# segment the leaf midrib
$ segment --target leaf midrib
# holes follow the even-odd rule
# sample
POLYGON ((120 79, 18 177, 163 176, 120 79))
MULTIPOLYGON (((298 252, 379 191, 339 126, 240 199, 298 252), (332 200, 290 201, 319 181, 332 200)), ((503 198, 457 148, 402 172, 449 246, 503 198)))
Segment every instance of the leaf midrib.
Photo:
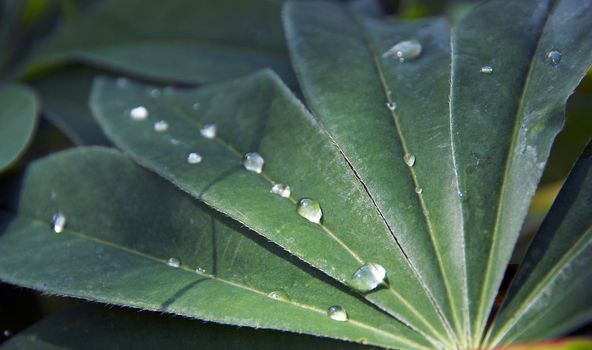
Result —
MULTIPOLYGON (((276 302, 282 302, 313 312, 326 316, 326 311, 307 304, 299 303, 293 301, 289 299, 276 299, 272 297, 267 293, 258 289, 222 278, 192 269, 184 265, 180 265, 177 269, 191 273, 193 275, 199 275, 212 280, 224 283, 233 287, 242 289, 271 299, 276 302)), ((59 235, 70 234, 81 239, 90 241, 113 248, 156 262, 160 264, 167 265, 166 260, 150 254, 101 239, 80 231, 67 228, 59 235)), ((418 344, 411 340, 406 338, 402 338, 393 334, 374 327, 363 322, 350 319, 347 322, 356 326, 390 338, 394 340, 414 346, 420 349, 430 350, 422 345, 418 344)), ((41 226, 48 226, 48 223, 33 216, 24 215, 20 212, 16 214, 14 213, 11 214, 20 218, 41 226)))
POLYGON ((524 86, 521 93, 515 115, 512 136, 508 150, 504 167, 504 173, 500 183, 501 185, 501 191, 498 204, 496 210, 496 219, 493 230, 491 243, 488 254, 483 286, 478 304, 478 309, 475 321, 475 329, 478 333, 476 338, 481 339, 485 330, 484 322, 486 322, 484 315, 486 306, 484 301, 488 290, 487 285, 491 282, 492 274, 491 275, 493 261, 492 254, 498 240, 501 220, 502 203, 505 202, 506 192, 506 180, 509 176, 509 172, 513 162, 512 154, 514 153, 520 128, 520 115, 523 113, 525 94, 528 89, 534 66, 535 58, 539 51, 542 40, 545 33, 547 24, 556 7, 557 1, 551 0, 551 2, 540 29, 535 46, 530 58, 529 65, 524 81, 524 86))

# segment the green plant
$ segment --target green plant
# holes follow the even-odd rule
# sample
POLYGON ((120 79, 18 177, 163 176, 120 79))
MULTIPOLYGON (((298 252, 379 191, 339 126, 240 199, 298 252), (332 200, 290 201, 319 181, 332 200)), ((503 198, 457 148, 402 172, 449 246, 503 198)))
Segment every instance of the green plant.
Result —
MULTIPOLYGON (((35 51, 18 75, 37 89, 46 117, 79 145, 114 145, 124 153, 105 147, 79 147, 32 162, 3 192, 3 209, 0 213, 0 280, 50 293, 234 325, 292 331, 389 348, 414 349, 479 349, 556 337, 590 320, 591 204, 592 182, 590 145, 580 158, 527 253, 501 307, 493 305, 519 233, 554 140, 563 125, 565 103, 592 63, 592 2, 576 0, 550 1, 492 0, 476 6, 451 27, 442 17, 417 20, 385 20, 375 3, 311 1, 282 4, 278 1, 220 1, 209 3, 180 0, 159 8, 138 0, 100 2, 90 12, 73 21, 35 51), (282 40, 281 17, 287 41, 282 40), (74 62, 86 65, 62 68, 74 62)), ((90 309, 59 316, 58 325, 74 316, 98 343, 109 344, 109 321, 130 330, 129 343, 145 347, 150 336, 165 347, 191 338, 190 323, 166 325, 175 338, 145 333, 165 321, 90 309)), ((19 85, 5 85, 0 92, 0 123, 9 123, 19 109, 18 122, 19 137, 1 137, 0 167, 12 163, 28 142, 38 107, 33 91, 19 85)), ((270 333, 248 346, 256 349, 275 342, 294 341, 297 347, 355 347, 351 344, 270 333)), ((76 348, 79 337, 65 341, 67 334, 43 339, 76 348)), ((6 346, 42 346, 24 335, 6 346)), ((49 321, 30 332, 53 334, 49 321)), ((229 334, 228 343, 249 337, 242 332, 229 334)), ((202 338, 214 348, 220 338, 202 338)))

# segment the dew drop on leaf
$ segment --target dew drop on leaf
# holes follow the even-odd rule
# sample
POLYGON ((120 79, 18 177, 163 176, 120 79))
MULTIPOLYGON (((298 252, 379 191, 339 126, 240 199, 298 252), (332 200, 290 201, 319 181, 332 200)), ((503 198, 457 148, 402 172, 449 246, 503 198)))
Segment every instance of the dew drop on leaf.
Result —
POLYGON ((420 187, 416 187, 415 190, 415 191, 417 194, 421 194, 423 191, 424 190, 420 187))
POLYGON ((55 233, 62 233, 66 224, 66 218, 64 214, 60 212, 54 214, 52 218, 51 225, 55 233))
POLYGON ((301 198, 297 204, 297 208, 298 214, 305 218, 311 222, 316 223, 320 223, 323 214, 319 202, 313 199, 307 198, 301 198))
POLYGON ((386 271, 382 265, 374 263, 367 263, 362 266, 353 274, 352 279, 351 286, 355 289, 362 292, 368 292, 376 288, 379 284, 383 283, 387 275, 386 271))
POLYGON ((148 117, 149 113, 147 109, 143 106, 139 106, 132 108, 130 112, 130 117, 135 120, 144 120, 148 117))
POLYGON ((249 171, 257 173, 261 173, 263 168, 264 162, 264 160, 262 156, 255 152, 249 152, 251 153, 246 153, 242 158, 242 163, 245 169, 249 171))
POLYGON ((420 56, 422 51, 422 47, 418 40, 413 39, 409 40, 402 41, 392 46, 389 50, 384 53, 383 57, 387 57, 389 56, 399 60, 401 62, 405 62, 413 60, 420 56))
POLYGON ((405 154, 403 158, 405 163, 410 167, 411 167, 415 164, 416 158, 414 155, 410 154, 405 154))
POLYGON ((291 193, 291 189, 289 185, 286 185, 278 183, 272 186, 271 192, 280 196, 286 198, 290 197, 291 193))
POLYGON ((480 71, 481 73, 489 75, 490 74, 492 74, 493 70, 494 69, 490 66, 483 66, 480 71))
POLYGON ((157 121, 154 125, 154 130, 158 132, 164 132, 168 130, 168 124, 166 121, 160 120, 161 121, 157 121))
POLYGON ((555 66, 560 63, 562 57, 562 53, 556 49, 551 49, 545 56, 545 60, 550 64, 554 66, 555 66))
POLYGON ((201 135, 206 138, 208 139, 212 139, 216 137, 217 129, 216 125, 214 124, 207 124, 201 128, 200 131, 201 135))
POLYGON ((202 156, 197 153, 193 152, 187 156, 187 163, 192 164, 197 164, 201 162, 202 160, 202 156))
POLYGON ((281 300, 285 301, 290 299, 288 297, 284 292, 280 291, 273 291, 268 294, 268 296, 271 298, 277 300, 281 300))
POLYGON ((386 103, 387 108, 391 111, 394 111, 395 110, 397 106, 395 102, 391 101, 390 101, 386 103))
POLYGON ((345 310, 345 309, 340 306, 336 305, 329 307, 327 311, 327 315, 332 319, 336 321, 343 322, 348 320, 348 316, 345 310))
POLYGON ((171 257, 168 261, 167 263, 169 266, 177 268, 180 267, 181 264, 179 259, 171 257))
POLYGON ((199 267, 194 271, 198 274, 205 274, 206 270, 203 268, 199 267))

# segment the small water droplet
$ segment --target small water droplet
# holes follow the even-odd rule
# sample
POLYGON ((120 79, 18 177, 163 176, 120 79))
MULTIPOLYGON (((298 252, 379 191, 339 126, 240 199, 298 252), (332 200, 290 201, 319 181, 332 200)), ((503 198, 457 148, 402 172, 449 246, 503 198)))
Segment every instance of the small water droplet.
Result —
POLYGON ((382 265, 374 263, 367 263, 362 266, 353 274, 352 279, 351 286, 357 290, 364 292, 368 292, 376 288, 377 286, 385 281, 387 275, 386 271, 382 265))
POLYGON ((129 82, 127 78, 123 77, 120 77, 116 79, 116 83, 117 87, 122 88, 127 87, 128 83, 129 82))
POLYGON ((459 197, 461 198, 464 197, 464 192, 463 192, 459 190, 458 192, 457 192, 459 197))
POLYGON ((157 121, 154 125, 154 130, 158 132, 164 132, 168 130, 168 124, 166 121, 160 120, 161 121, 157 121))
POLYGON ((413 60, 420 56, 422 51, 422 47, 418 40, 413 39, 409 40, 402 41, 396 44, 383 54, 383 57, 387 57, 389 56, 399 60, 401 62, 405 62, 413 60))
POLYGON ((421 194, 423 191, 424 190, 420 187, 416 187, 415 190, 415 191, 417 194, 421 194))
POLYGON ((390 101, 386 103, 387 108, 391 111, 394 111, 395 110, 397 106, 396 102, 390 101))
POLYGON ((200 103, 196 102, 194 104, 193 102, 192 109, 194 110, 198 110, 200 107, 200 103))
POLYGON ((148 95, 153 98, 157 98, 161 96, 161 90, 157 88, 149 88, 148 91, 148 95))
POLYGON ((242 158, 242 163, 245 169, 252 172, 261 173, 263 168, 264 162, 264 160, 262 156, 255 152, 249 152, 251 153, 246 153, 242 158))
POLYGON ((143 106, 139 106, 132 108, 130 112, 130 117, 135 120, 144 120, 148 117, 149 113, 147 109, 143 106))
POLYGON ((57 193, 55 191, 51 191, 50 196, 50 198, 51 200, 55 200, 57 196, 57 193))
POLYGON ((206 272, 207 271, 203 268, 199 267, 194 271, 198 274, 205 274, 206 272))
POLYGON ((298 201, 297 210, 298 214, 310 221, 314 223, 320 223, 323 214, 319 202, 313 199, 307 198, 303 198, 298 201))
POLYGON ((290 197, 291 193, 291 189, 289 185, 286 185, 278 183, 273 185, 271 191, 272 193, 280 195, 282 197, 286 198, 290 197))
POLYGON ((332 319, 336 321, 343 322, 348 320, 348 316, 345 310, 345 309, 340 306, 336 305, 329 307, 327 311, 327 315, 332 319))
POLYGON ((192 164, 197 164, 201 162, 202 160, 202 156, 197 153, 193 152, 187 156, 187 163, 192 164))
POLYGON ((11 336, 12 334, 13 333, 9 330, 7 329, 3 331, 3 332, 4 337, 8 337, 7 338, 11 336))
POLYGON ((547 62, 554 66, 558 65, 560 62, 562 57, 562 53, 559 50, 555 49, 551 49, 545 56, 545 58, 547 62))
POLYGON ((282 291, 273 291, 268 294, 268 296, 271 298, 277 300, 281 300, 285 301, 289 300, 288 296, 282 291))
POLYGON ((59 212, 55 214, 54 214, 52 218, 51 224, 53 229, 55 233, 62 233, 66 224, 66 218, 64 214, 60 212, 59 212))
POLYGON ((167 264, 172 267, 179 268, 181 264, 179 259, 171 257, 170 259, 169 257, 167 264))
POLYGON ((490 66, 483 66, 480 71, 481 73, 486 74, 492 74, 493 70, 494 69, 490 66))
POLYGON ((201 135, 206 138, 208 139, 212 139, 216 137, 217 131, 217 126, 214 124, 205 124, 200 130, 201 135))
POLYGON ((414 155, 410 154, 405 154, 403 158, 405 163, 410 167, 414 166, 416 159, 416 158, 414 155))
POLYGON ((171 144, 176 145, 180 143, 180 141, 174 138, 171 138, 170 141, 171 144))

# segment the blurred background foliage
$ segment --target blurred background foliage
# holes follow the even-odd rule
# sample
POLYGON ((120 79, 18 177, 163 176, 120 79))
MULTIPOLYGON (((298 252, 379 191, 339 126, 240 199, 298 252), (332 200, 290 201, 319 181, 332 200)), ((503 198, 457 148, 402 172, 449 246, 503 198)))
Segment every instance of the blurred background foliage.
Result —
MULTIPOLYGON (((16 72, 30 51, 58 27, 73 19, 94 3, 102 0, 0 0, 0 80, 14 79, 16 72)), ((522 234, 514 253, 513 262, 518 264, 530 240, 544 218, 576 159, 592 135, 592 119, 590 105, 592 98, 592 70, 583 80, 568 102, 567 106, 565 127, 556 140, 548 164, 524 225, 522 234)), ((14 334, 47 316, 82 303, 73 299, 44 295, 29 290, 0 283, 0 344, 14 334)), ((383 7, 388 15, 411 19, 436 15, 444 15, 453 23, 479 1, 465 0, 381 0, 383 7)), ((71 140, 42 116, 38 125, 34 139, 24 156, 7 171, 0 176, 0 186, 7 183, 8 179, 26 164, 31 161, 51 153, 75 146, 71 140)), ((575 335, 592 335, 591 325, 574 332, 575 335)))

